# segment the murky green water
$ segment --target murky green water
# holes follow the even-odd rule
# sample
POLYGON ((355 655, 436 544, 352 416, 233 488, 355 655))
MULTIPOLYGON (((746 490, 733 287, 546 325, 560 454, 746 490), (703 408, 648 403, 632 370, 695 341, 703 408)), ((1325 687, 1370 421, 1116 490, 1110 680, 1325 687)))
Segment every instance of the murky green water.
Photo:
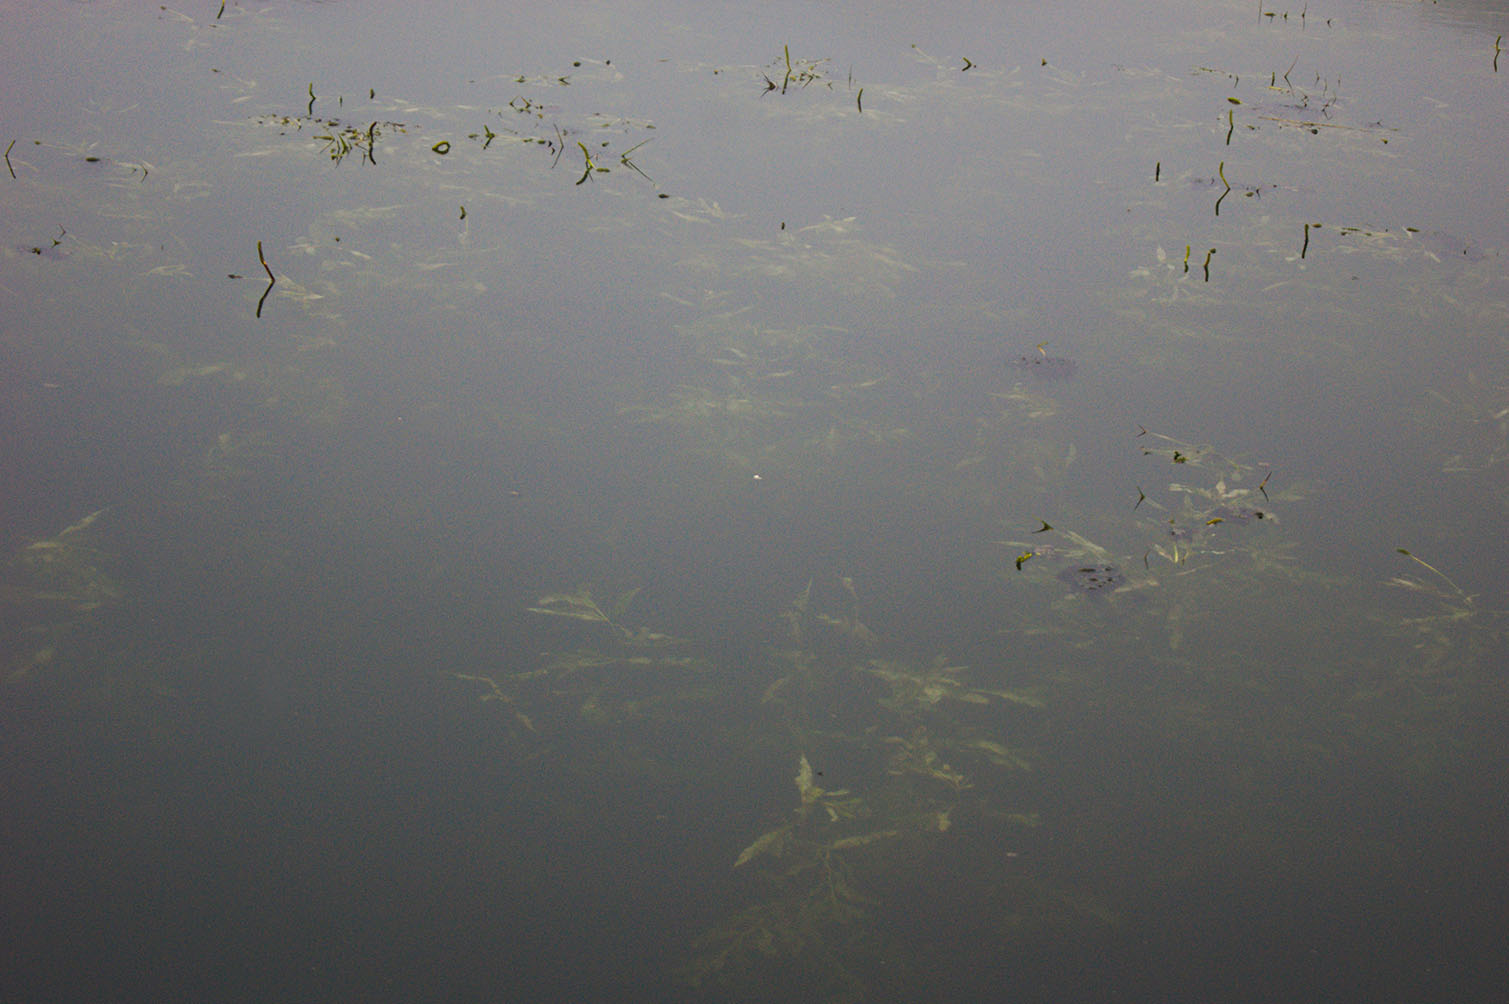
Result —
POLYGON ((1501 1000, 1506 662, 1501 528, 1509 505, 1509 285, 1505 275, 1504 8, 1481 4, 923 10, 775 5, 743 13, 648 5, 521 12, 383 11, 345 3, 135 9, 107 2, 5 9, 0 187, 0 501, 5 999, 24 1000, 1501 1000))

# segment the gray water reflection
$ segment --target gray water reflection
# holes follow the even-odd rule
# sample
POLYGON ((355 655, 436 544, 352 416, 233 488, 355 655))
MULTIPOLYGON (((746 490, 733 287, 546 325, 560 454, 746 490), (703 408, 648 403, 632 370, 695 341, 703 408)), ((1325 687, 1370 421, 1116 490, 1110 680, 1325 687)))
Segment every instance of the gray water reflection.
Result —
POLYGON ((6 10, 1 184, 5 733, 6 998, 907 999, 946 994, 1041 999, 1488 999, 1501 901, 1502 578, 1496 556, 1509 445, 1500 73, 1491 65, 1501 10, 1253 5, 951 11, 774 5, 719 16, 663 5, 387 17, 347 3, 136 10, 110 3, 6 10))

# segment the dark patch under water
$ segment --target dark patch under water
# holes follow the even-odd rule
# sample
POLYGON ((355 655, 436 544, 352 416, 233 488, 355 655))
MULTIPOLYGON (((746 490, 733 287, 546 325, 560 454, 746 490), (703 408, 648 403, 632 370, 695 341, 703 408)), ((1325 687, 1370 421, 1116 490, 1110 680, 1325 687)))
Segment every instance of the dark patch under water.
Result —
POLYGON ((1125 581, 1125 577, 1115 566, 1104 563, 1096 563, 1073 566, 1065 569, 1059 573, 1058 578, 1077 592, 1086 593, 1096 593, 1114 589, 1125 581))
POLYGON ((1059 357, 1053 357, 1040 354, 1026 354, 1008 360, 1008 365, 1014 368, 1025 370, 1049 379, 1064 379, 1072 375, 1076 368, 1075 360, 1059 357))

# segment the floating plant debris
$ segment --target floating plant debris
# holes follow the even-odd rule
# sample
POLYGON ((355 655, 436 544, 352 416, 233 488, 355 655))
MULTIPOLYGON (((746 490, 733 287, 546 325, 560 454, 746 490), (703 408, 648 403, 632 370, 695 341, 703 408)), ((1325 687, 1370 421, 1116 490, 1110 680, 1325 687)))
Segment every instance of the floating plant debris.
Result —
POLYGON ((1260 520, 1268 518, 1267 513, 1263 510, 1242 506, 1229 506, 1223 505, 1211 510, 1211 522, 1217 521, 1242 524, 1246 524, 1255 519, 1260 520))

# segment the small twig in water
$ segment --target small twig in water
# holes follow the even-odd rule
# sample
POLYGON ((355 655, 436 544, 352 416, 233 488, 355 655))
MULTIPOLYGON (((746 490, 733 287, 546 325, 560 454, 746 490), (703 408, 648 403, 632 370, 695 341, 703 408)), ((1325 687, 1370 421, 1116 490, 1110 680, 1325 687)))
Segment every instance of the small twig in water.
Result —
POLYGON ((257 248, 259 259, 269 279, 269 284, 259 300, 256 310, 255 316, 259 318, 264 303, 276 283, 276 279, 269 266, 263 253, 262 242, 260 239, 257 243, 257 248))
POLYGON ((620 159, 620 163, 639 174, 647 180, 653 183, 653 179, 649 176, 630 160, 628 156, 651 141, 647 139, 629 149, 621 154, 620 159))

